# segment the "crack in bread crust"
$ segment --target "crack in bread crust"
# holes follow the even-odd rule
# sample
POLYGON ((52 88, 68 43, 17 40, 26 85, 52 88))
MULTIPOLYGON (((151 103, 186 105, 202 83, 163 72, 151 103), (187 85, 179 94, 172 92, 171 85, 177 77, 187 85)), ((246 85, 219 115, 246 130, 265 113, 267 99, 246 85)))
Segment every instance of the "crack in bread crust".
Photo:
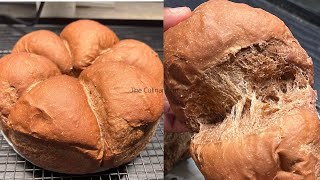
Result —
MULTIPOLYGON (((95 116, 100 132, 100 139, 102 147, 102 151, 103 155, 101 160, 100 161, 100 166, 102 167, 105 154, 105 144, 106 142, 104 140, 105 134, 104 136, 103 120, 101 119, 101 115, 98 113, 105 110, 102 108, 96 109, 99 107, 104 107, 102 106, 101 105, 101 101, 102 97, 101 96, 95 88, 91 88, 90 85, 87 84, 83 81, 79 80, 79 81, 82 86, 87 98, 88 104, 91 110, 95 116), (94 101, 95 99, 95 103, 94 101)), ((104 113, 106 113, 105 111, 104 113)))
MULTIPOLYGON (((19 39, 13 48, 12 53, 1 58, 0 67, 0 105, 0 121, 3 131, 9 137, 19 137, 11 140, 15 146, 19 146, 20 150, 25 157, 45 168, 57 171, 61 173, 83 174, 113 168, 131 160, 145 148, 155 131, 162 108, 161 102, 162 94, 158 96, 128 96, 115 91, 108 94, 109 89, 123 82, 128 85, 128 90, 138 82, 146 86, 152 86, 156 84, 162 87, 162 65, 157 55, 147 44, 134 40, 124 40, 120 43, 116 34, 106 26, 92 20, 78 20, 65 27, 58 36, 53 32, 45 30, 40 30, 29 33, 19 39), (81 73, 92 66, 96 65, 95 61, 117 44, 122 48, 110 56, 121 57, 119 61, 123 61, 121 67, 119 62, 94 74, 98 74, 102 79, 99 84, 90 79, 81 79, 81 73), (148 68, 157 73, 150 73, 140 74, 141 69, 145 72, 148 68), (114 75, 121 74, 122 80, 115 80, 114 75), (115 81, 112 85, 105 82, 106 78, 115 81), (97 87, 102 84, 107 88, 101 90, 97 87), (108 68, 115 70, 107 75, 108 68), (141 81, 146 77, 145 85, 141 81), (60 148, 64 142, 66 147, 60 148), (61 164, 61 159, 67 163, 61 164), (33 102, 28 105, 24 102, 33 102), (132 74, 126 73, 128 69, 132 74), (108 101, 114 101, 110 105, 108 101), (6 81, 7 85, 3 86, 6 81)), ((110 58, 105 58, 110 62, 118 61, 110 58)))

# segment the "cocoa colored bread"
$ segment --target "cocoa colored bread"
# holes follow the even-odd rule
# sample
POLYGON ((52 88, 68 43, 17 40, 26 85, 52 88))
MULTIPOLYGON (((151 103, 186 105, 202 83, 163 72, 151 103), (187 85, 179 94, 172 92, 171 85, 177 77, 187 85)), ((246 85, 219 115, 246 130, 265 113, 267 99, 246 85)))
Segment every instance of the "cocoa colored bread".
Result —
POLYGON ((113 48, 109 49, 99 57, 96 60, 97 63, 102 62, 108 60, 116 61, 125 62, 131 65, 133 65, 145 70, 146 72, 152 76, 157 77, 158 77, 157 81, 161 83, 159 85, 161 89, 162 87, 163 89, 163 68, 161 69, 157 67, 162 66, 162 65, 161 61, 157 60, 159 59, 158 54, 149 47, 149 46, 142 42, 135 40, 131 39, 127 39, 121 41, 113 46, 113 48))
POLYGON ((165 91, 173 111, 179 119, 185 119, 186 124, 196 133, 191 142, 191 153, 197 165, 206 179, 320 179, 319 126, 319 120, 315 106, 316 92, 313 88, 313 64, 311 59, 293 36, 291 32, 281 20, 265 11, 245 5, 223 0, 215 0, 201 4, 193 13, 191 17, 166 31, 164 35, 164 59, 165 91))
POLYGON ((169 172, 174 166, 174 165, 180 161, 191 157, 190 150, 190 143, 192 135, 192 133, 188 132, 179 133, 177 132, 165 132, 164 141, 164 172, 165 174, 169 172))
MULTIPOLYGON (((61 33, 61 38, 50 32, 41 30, 26 35, 19 40, 15 46, 13 53, 0 59, 0 120, 3 133, 13 145, 16 151, 34 164, 49 170, 64 173, 79 174, 92 173, 116 167, 130 161, 138 155, 145 147, 154 133, 163 110, 163 95, 160 91, 156 93, 150 93, 143 91, 139 93, 132 93, 132 87, 139 88, 159 88, 163 82, 163 76, 159 73, 150 74, 146 66, 151 66, 158 72, 162 72, 163 67, 156 53, 148 45, 139 46, 140 42, 136 41, 138 47, 134 45, 126 46, 136 59, 123 59, 119 61, 102 56, 119 40, 115 34, 108 28, 96 22, 88 20, 82 20, 71 23, 61 33), (79 78, 69 76, 71 69, 77 69, 80 73, 79 78), (146 52, 140 58, 137 52, 146 52), (101 62, 94 62, 100 56, 101 62)), ((127 49, 125 44, 120 51, 114 51, 112 55, 116 57, 127 49)))
POLYGON ((0 59, 0 111, 1 119, 4 119, 8 117, 11 109, 19 98, 29 90, 33 85, 49 78, 53 76, 60 75, 61 73, 55 64, 45 57, 30 53, 22 52, 8 55, 0 59))
POLYGON ((12 53, 27 52, 43 56, 47 58, 56 64, 63 73, 67 73, 71 71, 73 66, 73 64, 70 53, 64 44, 61 38, 54 33, 50 31, 44 30, 39 30, 30 33, 20 38, 13 48, 12 53))
POLYGON ((97 22, 89 20, 78 20, 78 21, 71 23, 64 28, 60 35, 65 44, 67 48, 71 52, 74 68, 79 69, 84 69, 88 66, 92 64, 96 58, 119 41, 119 40, 115 33, 107 27, 97 22))

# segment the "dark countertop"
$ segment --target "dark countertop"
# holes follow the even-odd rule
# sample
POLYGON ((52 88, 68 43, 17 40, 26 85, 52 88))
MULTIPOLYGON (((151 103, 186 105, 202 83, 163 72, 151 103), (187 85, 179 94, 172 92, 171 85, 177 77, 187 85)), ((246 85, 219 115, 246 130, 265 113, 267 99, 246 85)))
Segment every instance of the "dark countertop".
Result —
MULTIPOLYGON (((126 25, 111 25, 107 27, 112 29, 116 33, 120 39, 135 39, 144 42, 150 46, 156 51, 157 51, 162 59, 163 53, 163 28, 160 26, 144 26, 138 25, 140 26, 126 25)), ((18 25, 12 25, 0 24, 0 50, 11 50, 17 40, 24 35, 32 31, 43 29, 49 30, 59 34, 62 29, 63 29, 64 25, 60 25, 40 24, 32 27, 28 26, 18 25)))

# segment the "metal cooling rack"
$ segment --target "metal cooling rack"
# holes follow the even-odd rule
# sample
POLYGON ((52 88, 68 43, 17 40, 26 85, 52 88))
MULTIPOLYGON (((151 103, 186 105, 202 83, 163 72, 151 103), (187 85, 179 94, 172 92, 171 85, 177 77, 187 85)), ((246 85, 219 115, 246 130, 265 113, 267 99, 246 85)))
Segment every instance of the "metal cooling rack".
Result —
MULTIPOLYGON (((58 179, 65 180, 139 180, 146 179, 151 180, 164 178, 163 173, 163 161, 164 153, 163 138, 164 134, 163 127, 163 120, 161 119, 160 123, 157 129, 155 134, 147 145, 144 151, 141 152, 139 156, 129 163, 113 169, 98 173, 87 175, 69 175, 48 171, 34 165, 27 161, 16 153, 9 145, 0 132, 0 180, 15 180, 13 179, 21 180, 54 180, 58 179)), ((0 50, 0 58, 7 54, 11 52, 7 50, 0 50)))
POLYGON ((54 179, 69 180, 122 180, 159 179, 163 179, 163 153, 164 155, 163 146, 163 120, 158 127, 154 136, 141 154, 129 163, 113 169, 106 171, 94 174, 86 175, 69 175, 48 171, 36 166, 35 166, 21 157, 12 149, 4 138, 2 134, 0 134, 0 179, 7 180, 18 179, 31 180, 52 180, 54 179))

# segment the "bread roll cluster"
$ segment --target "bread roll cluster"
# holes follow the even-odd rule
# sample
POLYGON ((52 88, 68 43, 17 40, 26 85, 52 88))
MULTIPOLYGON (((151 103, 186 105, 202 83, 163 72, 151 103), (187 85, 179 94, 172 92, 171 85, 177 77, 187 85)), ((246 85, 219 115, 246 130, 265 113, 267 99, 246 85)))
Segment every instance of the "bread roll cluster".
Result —
POLYGON ((11 54, 4 56, 0 61, 0 103, 1 127, 4 134, 13 145, 17 152, 36 165, 57 172, 77 174, 92 173, 115 167, 128 162, 137 156, 145 147, 154 133, 163 109, 163 93, 131 93, 132 87, 161 89, 163 82, 163 68, 158 56, 150 47, 143 43, 135 40, 124 40, 120 41, 114 32, 105 26, 90 20, 79 20, 68 25, 64 28, 59 36, 49 31, 41 30, 32 32, 22 37, 15 45, 11 54))
POLYGON ((291 32, 281 20, 263 10, 224 0, 213 0, 200 5, 193 13, 191 17, 166 31, 164 35, 164 60, 165 91, 172 108, 178 119, 182 119, 196 134, 191 141, 191 153, 197 165, 206 179, 240 179, 320 179, 319 120, 315 104, 317 95, 313 87, 313 64, 311 59, 293 36, 291 32))

